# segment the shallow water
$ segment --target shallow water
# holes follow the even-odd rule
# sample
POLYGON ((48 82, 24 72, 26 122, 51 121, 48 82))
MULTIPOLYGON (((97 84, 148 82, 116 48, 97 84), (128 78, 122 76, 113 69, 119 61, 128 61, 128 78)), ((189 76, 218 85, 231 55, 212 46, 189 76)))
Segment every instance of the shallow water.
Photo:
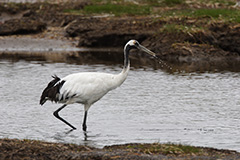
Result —
POLYGON ((59 113, 59 114, 79 129, 72 131, 63 123, 55 118, 52 114, 62 104, 56 104, 48 102, 43 106, 39 106, 39 98, 43 89, 51 79, 51 75, 56 74, 61 77, 65 76, 71 73, 86 71, 91 71, 117 73, 121 72, 121 65, 84 65, 80 65, 61 63, 50 63, 34 61, 27 62, 23 61, 12 62, 7 60, 0 60, 0 91, 1 102, 0 113, 0 138, 7 138, 32 139, 56 142, 84 144, 96 147, 102 147, 107 145, 128 143, 132 142, 145 143, 159 142, 164 143, 168 142, 228 149, 240 151, 240 92, 239 88, 240 84, 240 72, 231 72, 227 71, 223 72, 187 73, 175 73, 171 74, 159 69, 155 70, 151 68, 132 68, 127 79, 121 87, 109 93, 90 108, 88 116, 88 132, 86 138, 80 127, 83 119, 83 106, 78 104, 70 105, 59 113))

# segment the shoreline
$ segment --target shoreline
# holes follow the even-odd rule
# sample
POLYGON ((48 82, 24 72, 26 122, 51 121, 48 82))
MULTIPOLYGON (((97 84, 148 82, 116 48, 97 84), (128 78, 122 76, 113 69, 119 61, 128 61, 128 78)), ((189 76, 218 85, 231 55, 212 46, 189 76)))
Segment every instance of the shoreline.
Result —
MULTIPOLYGON (((59 62, 79 64, 104 64, 108 65, 115 64, 122 64, 123 60, 122 53, 122 46, 111 47, 107 46, 99 47, 76 47, 80 37, 66 37, 64 28, 60 27, 49 27, 43 32, 33 34, 21 35, 0 36, 0 58, 3 59, 15 61, 21 60, 32 61, 43 61, 52 63, 59 62)), ((208 71, 212 72, 225 71, 239 72, 240 56, 233 55, 217 56, 216 55, 210 56, 206 55, 200 56, 184 55, 177 55, 166 54, 167 57, 158 53, 158 56, 163 60, 165 64, 159 63, 157 60, 147 57, 140 53, 133 52, 130 57, 132 66, 137 68, 146 67, 163 70, 170 73, 177 73, 204 72, 208 71)), ((183 45, 178 44, 188 53, 190 49, 185 46, 189 44, 183 45)), ((199 47, 193 45, 193 47, 199 47)))
POLYGON ((41 159, 100 159, 151 159, 149 160, 158 159, 240 159, 240 153, 235 151, 230 150, 218 149, 203 147, 197 147, 178 144, 164 144, 156 143, 148 144, 134 143, 119 145, 105 146, 104 148, 100 149, 87 146, 72 144, 54 143, 35 140, 30 140, 26 139, 22 140, 14 139, 0 139, 0 151, 1 149, 0 158, 3 159, 36 159, 34 158, 41 159))

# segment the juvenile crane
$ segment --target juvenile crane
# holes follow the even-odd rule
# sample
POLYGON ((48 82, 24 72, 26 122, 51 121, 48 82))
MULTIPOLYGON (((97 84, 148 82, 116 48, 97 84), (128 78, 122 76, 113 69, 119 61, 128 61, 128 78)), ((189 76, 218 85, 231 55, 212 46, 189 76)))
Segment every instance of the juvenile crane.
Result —
POLYGON ((79 103, 84 105, 84 117, 82 127, 83 131, 86 131, 87 127, 86 123, 88 110, 89 110, 90 106, 103 97, 105 94, 121 85, 125 80, 128 74, 130 67, 129 55, 131 49, 138 49, 143 51, 155 57, 155 53, 140 45, 138 41, 134 40, 130 40, 124 47, 124 66, 121 73, 114 75, 114 74, 94 72, 86 72, 71 74, 63 78, 60 78, 55 75, 52 80, 43 91, 40 100, 40 104, 42 105, 48 100, 53 101, 57 103, 63 103, 63 105, 55 111, 54 111, 53 115, 60 120, 69 126, 73 129, 77 129, 75 127, 61 117, 57 114, 65 107, 70 104, 79 103))

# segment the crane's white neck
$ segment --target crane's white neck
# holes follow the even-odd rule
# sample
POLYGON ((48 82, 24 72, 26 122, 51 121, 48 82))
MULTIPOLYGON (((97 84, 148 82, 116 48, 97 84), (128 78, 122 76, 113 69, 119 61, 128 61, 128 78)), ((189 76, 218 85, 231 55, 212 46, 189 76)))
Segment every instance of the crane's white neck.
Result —
POLYGON ((115 83, 116 81, 115 85, 118 86, 120 86, 126 79, 129 71, 130 69, 130 64, 129 55, 131 47, 130 49, 129 44, 129 43, 133 41, 129 41, 124 47, 124 64, 122 72, 117 75, 116 74, 115 81, 116 79, 115 83))
POLYGON ((130 69, 130 63, 128 63, 127 67, 124 66, 121 72, 122 73, 120 73, 116 75, 115 74, 114 83, 115 85, 113 86, 117 87, 121 85, 126 79, 128 75, 128 73, 130 69))

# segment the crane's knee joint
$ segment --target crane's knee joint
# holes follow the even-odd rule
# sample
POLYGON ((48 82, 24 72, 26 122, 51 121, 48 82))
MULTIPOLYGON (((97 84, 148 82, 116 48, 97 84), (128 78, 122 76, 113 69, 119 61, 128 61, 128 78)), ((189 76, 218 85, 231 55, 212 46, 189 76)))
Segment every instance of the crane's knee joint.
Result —
POLYGON ((83 124, 82 128, 84 132, 85 131, 87 130, 87 126, 83 124))
POLYGON ((59 117, 59 116, 58 112, 54 111, 56 112, 53 112, 53 114, 55 117, 59 117))

